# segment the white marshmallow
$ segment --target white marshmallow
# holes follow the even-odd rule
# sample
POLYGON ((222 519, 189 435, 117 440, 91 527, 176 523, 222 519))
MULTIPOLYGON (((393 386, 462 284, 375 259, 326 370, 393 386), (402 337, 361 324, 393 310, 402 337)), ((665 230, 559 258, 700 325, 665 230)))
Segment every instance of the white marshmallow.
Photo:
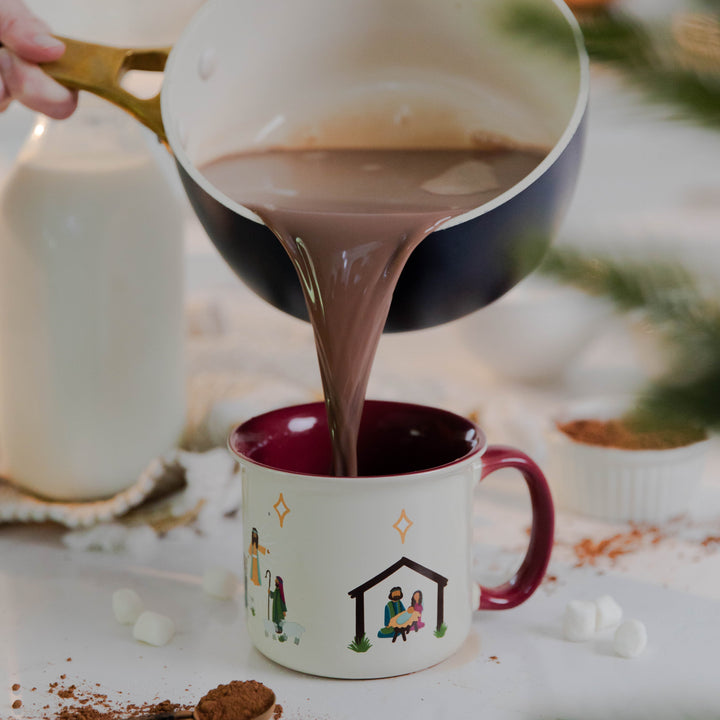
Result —
POLYGON ((203 576, 202 587, 207 594, 220 599, 229 599, 233 597, 237 589, 238 579, 236 575, 224 567, 218 566, 214 566, 206 570, 203 576))
POLYGON ((123 588, 115 591, 112 596, 112 607, 117 622, 127 625, 134 624, 143 611, 143 604, 141 599, 135 591, 129 588, 123 588))
POLYGON ((175 631, 175 627, 173 621, 168 617, 153 611, 144 611, 138 618, 133 627, 133 637, 138 640, 156 646, 162 646, 167 644, 173 636, 175 631))
POLYGON ((595 603, 596 607, 596 630, 601 631, 618 625, 622 619, 623 611, 619 604, 609 595, 604 595, 596 599, 595 603))
POLYGON ((634 658, 641 654, 645 648, 647 643, 647 631, 645 625, 639 620, 632 619, 624 622, 619 626, 615 633, 613 646, 615 653, 624 658, 634 658))
POLYGON ((576 600, 569 602, 566 607, 563 622, 563 634, 566 639, 575 642, 581 642, 589 639, 594 635, 596 626, 596 604, 590 601, 576 600))

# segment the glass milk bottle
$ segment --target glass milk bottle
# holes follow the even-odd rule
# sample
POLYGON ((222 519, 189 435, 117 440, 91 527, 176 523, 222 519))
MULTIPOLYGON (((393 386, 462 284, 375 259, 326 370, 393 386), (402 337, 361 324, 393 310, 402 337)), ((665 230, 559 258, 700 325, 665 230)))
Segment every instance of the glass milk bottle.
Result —
POLYGON ((182 213, 178 198, 150 146, 147 131, 118 108, 96 98, 81 94, 79 109, 69 120, 57 121, 39 117, 7 181, 0 203, 0 468, 2 475, 21 487, 44 497, 60 500, 88 500, 112 496, 132 484, 151 460, 177 444, 185 418, 182 298, 182 213))

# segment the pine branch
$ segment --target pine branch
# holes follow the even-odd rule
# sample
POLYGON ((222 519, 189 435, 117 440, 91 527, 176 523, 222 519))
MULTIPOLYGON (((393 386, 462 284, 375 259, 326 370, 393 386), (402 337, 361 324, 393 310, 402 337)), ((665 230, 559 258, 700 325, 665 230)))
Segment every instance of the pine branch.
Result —
POLYGON ((702 125, 720 128, 720 64, 715 65, 710 72, 684 66, 692 64, 686 54, 683 64, 683 51, 675 46, 669 27, 649 28, 619 11, 608 11, 581 23, 588 53, 593 60, 604 63, 618 70, 629 84, 641 91, 651 101, 670 105, 678 110, 677 119, 690 119, 702 125))
POLYGON ((665 376, 646 385, 638 395, 636 403, 625 419, 639 430, 675 430, 681 428, 697 434, 699 429, 720 431, 720 305, 716 297, 701 291, 692 275, 677 263, 643 263, 615 260, 608 257, 584 256, 576 250, 551 248, 540 268, 541 272, 593 295, 606 298, 621 312, 639 312, 656 328, 669 351, 669 366, 665 376))
POLYGON ((506 2, 502 7, 501 25, 510 34, 546 48, 550 48, 567 54, 571 57, 577 55, 577 48, 568 24, 560 14, 540 7, 535 3, 518 0, 506 2))
POLYGON ((706 11, 716 13, 720 13, 720 0, 698 0, 698 4, 704 6, 706 11))
MULTIPOLYGON (((711 62, 709 71, 706 67, 695 67, 675 44, 670 27, 647 25, 619 10, 600 10, 579 17, 587 50, 591 60, 616 69, 628 84, 642 92, 648 100, 675 108, 674 118, 694 121, 704 126, 720 128, 720 62, 711 62)), ((507 4, 505 26, 513 32, 549 45, 554 39, 565 41, 568 29, 557 15, 521 0, 507 4)), ((720 2, 712 0, 714 14, 708 14, 709 20, 719 21, 720 15, 720 2)), ((574 51, 563 41, 562 46, 574 51)))
MULTIPOLYGON (((644 309, 655 324, 678 320, 687 321, 692 314, 688 306, 698 304, 698 292, 694 279, 682 266, 674 263, 643 263, 627 261, 616 261, 609 257, 587 256, 570 248, 550 248, 542 263, 541 271, 562 281, 573 285, 590 294, 607 298, 623 313, 639 308, 644 309)), ((701 315, 714 314, 710 308, 706 308, 701 315)))
POLYGON ((587 52, 593 61, 608 63, 615 63, 622 67, 638 69, 654 65, 657 61, 651 34, 642 24, 629 16, 615 11, 600 10, 584 17, 579 17, 587 52))
POLYGON ((645 430, 658 430, 680 428, 697 431, 699 429, 716 432, 720 432, 720 411, 717 406, 720 396, 720 372, 716 369, 707 372, 691 382, 681 383, 672 383, 667 380, 649 384, 638 396, 635 406, 629 415, 629 419, 632 424, 645 430))

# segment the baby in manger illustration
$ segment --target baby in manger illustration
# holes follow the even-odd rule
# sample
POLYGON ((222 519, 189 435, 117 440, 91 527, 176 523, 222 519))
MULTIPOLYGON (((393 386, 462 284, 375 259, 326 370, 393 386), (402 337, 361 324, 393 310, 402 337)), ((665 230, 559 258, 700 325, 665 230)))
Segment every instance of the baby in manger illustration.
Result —
POLYGON ((384 626, 378 632, 378 638, 391 638, 394 643, 399 634, 405 642, 408 631, 413 630, 417 631, 425 625, 421 620, 422 612, 422 593, 419 589, 413 593, 410 605, 406 608, 402 601, 403 593, 401 587, 395 586, 390 591, 384 611, 384 626))

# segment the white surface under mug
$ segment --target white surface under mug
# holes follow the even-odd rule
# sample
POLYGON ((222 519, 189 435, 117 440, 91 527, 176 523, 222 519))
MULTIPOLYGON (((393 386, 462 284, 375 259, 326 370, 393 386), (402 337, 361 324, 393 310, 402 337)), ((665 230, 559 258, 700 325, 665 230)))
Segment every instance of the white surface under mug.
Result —
POLYGON ((243 480, 243 546, 247 627, 252 642, 265 656, 286 667, 317 675, 342 678, 373 678, 399 675, 429 667, 452 655, 466 641, 475 609, 508 609, 526 601, 538 586, 549 562, 553 536, 553 507, 546 480, 537 466, 524 453, 508 447, 488 446, 482 433, 469 419, 435 408, 394 402, 366 401, 359 441, 360 478, 330 477, 330 441, 322 402, 275 410, 245 422, 231 434, 229 446, 241 464, 243 480), (515 467, 524 475, 532 499, 533 519, 528 552, 515 577, 497 588, 480 587, 472 580, 472 494, 477 482, 501 467, 515 467))

